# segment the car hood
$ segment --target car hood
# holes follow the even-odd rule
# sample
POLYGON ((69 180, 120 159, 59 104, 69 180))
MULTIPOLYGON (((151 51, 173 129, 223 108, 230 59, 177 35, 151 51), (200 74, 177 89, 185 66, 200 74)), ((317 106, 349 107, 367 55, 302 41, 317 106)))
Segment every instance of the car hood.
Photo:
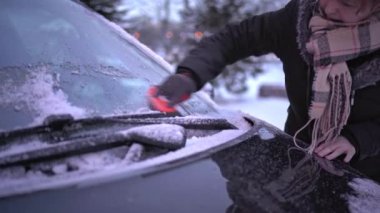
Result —
POLYGON ((5 211, 20 212, 26 209, 31 209, 41 212, 103 212, 107 211, 114 212, 323 212, 327 211, 346 212, 369 212, 380 207, 380 186, 354 170, 347 165, 339 161, 328 161, 318 157, 309 155, 293 146, 291 137, 277 130, 265 125, 257 125, 241 137, 231 140, 230 146, 217 150, 209 149, 207 156, 187 164, 178 164, 159 171, 154 171, 122 179, 105 184, 88 186, 80 185, 74 188, 57 191, 47 191, 0 201, 0 208, 5 211))

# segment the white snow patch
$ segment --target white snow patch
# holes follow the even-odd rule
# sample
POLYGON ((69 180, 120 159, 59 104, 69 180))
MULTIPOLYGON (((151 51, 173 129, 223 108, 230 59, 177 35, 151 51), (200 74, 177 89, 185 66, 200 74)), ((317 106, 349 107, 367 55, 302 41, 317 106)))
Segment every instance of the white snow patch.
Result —
POLYGON ((102 114, 102 117, 115 117, 120 116, 122 117, 130 115, 147 114, 147 115, 150 114, 154 115, 158 113, 158 111, 152 110, 150 108, 146 107, 141 107, 135 110, 130 110, 120 107, 121 108, 116 108, 110 113, 108 113, 102 114))
POLYGON ((259 137, 263 140, 269 140, 275 138, 275 135, 267 129, 265 128, 260 128, 258 131, 258 133, 259 137))
POLYGON ((59 164, 54 166, 53 165, 52 171, 56 174, 61 174, 65 173, 68 169, 68 168, 67 164, 59 164))
MULTIPOLYGON (((209 155, 209 150, 214 149, 221 149, 234 144, 227 142, 240 136, 246 131, 238 130, 224 130, 214 135, 201 138, 193 138, 188 141, 188 145, 184 148, 153 158, 137 163, 126 166, 124 161, 119 158, 117 163, 107 152, 103 157, 98 154, 88 154, 79 158, 74 156, 71 160, 73 164, 81 166, 80 171, 72 173, 65 173, 57 175, 52 178, 44 176, 33 175, 29 178, 24 178, 12 180, 7 180, 7 184, 0 184, 0 197, 10 194, 18 194, 31 192, 39 190, 58 188, 75 184, 79 187, 117 180, 142 173, 142 172, 155 171, 160 168, 170 166, 174 164, 180 164, 187 160, 191 159, 190 156, 197 157, 209 155), (114 163, 100 167, 100 164, 105 164, 105 159, 108 159, 114 163)), ((56 168, 58 173, 66 168, 56 168)))
POLYGON ((86 171, 95 170, 107 165, 117 163, 121 161, 121 159, 105 151, 101 152, 91 153, 81 155, 79 156, 72 157, 67 160, 68 164, 78 167, 79 170, 86 171))
POLYGON ((168 124, 157 124, 153 125, 146 125, 138 127, 136 127, 123 131, 118 132, 120 133, 127 137, 133 133, 137 133, 140 137, 144 137, 152 139, 152 138, 158 141, 161 141, 170 144, 179 144, 184 142, 185 138, 185 131, 184 127, 178 125, 168 124))
MULTIPOLYGON (((19 154, 26 152, 24 151, 29 151, 41 149, 41 148, 49 146, 48 144, 37 140, 34 140, 27 143, 19 143, 13 144, 8 147, 7 146, 5 150, 0 151, 0 157, 4 157, 19 154)), ((3 148, 2 146, 1 148, 3 148)))
POLYGON ((139 161, 144 151, 144 146, 138 143, 133 143, 128 150, 125 156, 122 161, 125 165, 129 165, 131 164, 139 161))
POLYGON ((252 126, 252 125, 243 118, 245 117, 249 118, 249 116, 245 116, 245 113, 239 111, 229 110, 225 109, 225 110, 220 109, 219 112, 220 110, 223 114, 224 118, 226 118, 228 122, 232 124, 238 128, 242 130, 247 130, 253 127, 252 126))
POLYGON ((31 69, 24 82, 21 86, 15 85, 18 82, 8 82, 4 85, 0 87, 2 96, 3 97, 0 101, 0 105, 13 105, 15 110, 17 111, 25 108, 33 113, 35 117, 32 125, 40 124, 48 115, 57 114, 70 114, 77 119, 85 116, 86 112, 84 109, 74 106, 70 102, 69 104, 67 96, 59 87, 59 76, 54 76, 46 70, 46 67, 40 67, 39 70, 35 70, 31 69))
POLYGON ((350 211, 350 212, 355 213, 369 213, 376 212, 380 210, 380 185, 371 180, 362 178, 354 178, 349 184, 350 187, 355 190, 356 195, 348 195, 348 203, 350 211))
POLYGON ((218 133, 210 136, 202 137, 193 137, 187 140, 186 146, 186 150, 191 151, 193 151, 209 147, 212 143, 218 144, 222 141, 226 142, 235 138, 242 134, 245 131, 239 130, 225 130, 218 133))

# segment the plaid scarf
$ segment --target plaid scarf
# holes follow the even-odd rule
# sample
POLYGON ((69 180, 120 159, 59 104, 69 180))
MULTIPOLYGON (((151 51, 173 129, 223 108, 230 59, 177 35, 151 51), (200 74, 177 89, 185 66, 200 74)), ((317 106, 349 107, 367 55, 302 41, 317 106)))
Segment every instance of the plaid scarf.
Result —
POLYGON ((376 12, 366 20, 358 23, 340 23, 325 19, 320 14, 315 14, 311 19, 309 24, 312 34, 306 46, 309 53, 313 55, 314 70, 315 72, 312 88, 312 101, 309 110, 309 114, 310 120, 294 135, 294 141, 296 146, 312 153, 319 143, 326 142, 334 142, 339 135, 341 131, 347 122, 350 112, 350 104, 351 86, 352 82, 350 73, 346 62, 350 60, 370 53, 376 50, 380 49, 380 12, 376 12), (298 145, 296 141, 296 135, 311 123, 313 123, 313 129, 311 139, 311 144, 308 148, 303 148, 298 145))

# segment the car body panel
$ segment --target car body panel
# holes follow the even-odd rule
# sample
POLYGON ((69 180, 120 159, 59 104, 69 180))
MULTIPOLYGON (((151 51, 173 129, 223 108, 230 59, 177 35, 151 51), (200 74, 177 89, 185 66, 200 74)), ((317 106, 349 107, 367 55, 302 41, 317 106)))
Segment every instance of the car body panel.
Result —
MULTIPOLYGON (((32 168, 28 165, 20 172, 22 177, 8 185, 3 179, 0 185, 0 212, 176 212, 369 212, 380 208, 379 185, 338 160, 330 161, 306 153, 294 147, 293 138, 268 123, 241 113, 222 111, 200 92, 179 107, 176 116, 190 120, 197 118, 224 118, 238 129, 216 130, 210 134, 189 137, 185 148, 170 152, 129 165, 113 163, 106 165, 100 164, 94 168, 59 174, 46 174, 29 177, 25 171, 32 168)), ((159 83, 164 77, 169 75, 172 67, 135 39, 110 22, 70 0, 55 1, 39 0, 30 5, 27 0, 2 0, 0 9, 13 8, 6 13, 12 18, 20 31, 12 35, 24 35, 20 38, 30 47, 23 52, 16 51, 26 47, 20 42, 12 46, 7 43, 7 38, 0 41, 9 52, 8 56, 0 59, 0 94, 1 130, 5 131, 30 127, 41 123, 44 117, 53 113, 73 113, 77 118, 135 113, 146 113, 147 103, 143 92, 150 86, 159 83), (27 43, 39 37, 28 32, 35 32, 28 17, 36 14, 54 19, 45 18, 41 29, 56 32, 56 36, 40 35, 47 39, 36 43, 27 43), (99 33, 86 34, 91 29, 75 32, 76 23, 79 29, 87 29, 85 25, 99 27, 99 33), (44 48, 38 49, 44 43, 52 45, 49 53, 44 53, 44 48), (63 42, 78 39, 78 48, 63 42), (77 61, 81 56, 85 56, 83 65, 77 61), (58 60, 63 63, 51 63, 46 59, 58 60), (65 21, 64 17, 67 10, 71 14, 65 21), (82 41, 88 48, 79 48, 82 41), (77 15, 84 15, 78 20, 74 19, 77 15), (49 4, 56 13, 49 11, 49 4), (36 55, 27 60, 28 54, 36 55), (63 16, 55 19, 54 14, 63 16), (17 11, 24 11, 17 17, 17 11), (83 114, 83 108, 90 111, 83 114), (45 12, 38 8, 48 8, 45 12), (65 56, 64 51, 70 52, 65 56)), ((92 157, 83 159, 95 159, 95 164, 101 160, 103 153, 91 153, 92 157)), ((0 177, 8 176, 0 172, 0 177)))
POLYGON ((0 209, 4 212, 22 212, 28 209, 34 209, 40 212, 102 212, 106 211, 119 212, 247 212, 369 212, 380 205, 379 194, 380 186, 340 161, 330 161, 311 155, 294 147, 292 143, 292 138, 275 129, 259 123, 244 135, 242 143, 235 139, 236 144, 231 144, 220 150, 210 149, 203 155, 196 155, 184 162, 168 162, 158 170, 151 170, 110 182, 101 184, 79 185, 69 188, 23 195, 7 199, 0 200, 0 209))

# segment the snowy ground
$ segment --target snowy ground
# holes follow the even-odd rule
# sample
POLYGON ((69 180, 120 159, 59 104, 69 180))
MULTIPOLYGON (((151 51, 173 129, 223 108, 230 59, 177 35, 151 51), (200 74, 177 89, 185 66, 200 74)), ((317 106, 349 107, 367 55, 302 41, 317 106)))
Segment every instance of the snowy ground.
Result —
POLYGON ((224 108, 231 110, 239 110, 246 113, 272 124, 281 129, 283 129, 287 114, 287 108, 289 103, 287 99, 283 98, 262 98, 258 97, 258 90, 260 85, 265 84, 284 85, 284 76, 281 63, 271 63, 264 66, 265 73, 261 75, 254 79, 250 79, 248 82, 249 86, 249 91, 242 95, 234 95, 230 94, 223 90, 218 90, 216 99, 215 97, 215 102, 224 108))

